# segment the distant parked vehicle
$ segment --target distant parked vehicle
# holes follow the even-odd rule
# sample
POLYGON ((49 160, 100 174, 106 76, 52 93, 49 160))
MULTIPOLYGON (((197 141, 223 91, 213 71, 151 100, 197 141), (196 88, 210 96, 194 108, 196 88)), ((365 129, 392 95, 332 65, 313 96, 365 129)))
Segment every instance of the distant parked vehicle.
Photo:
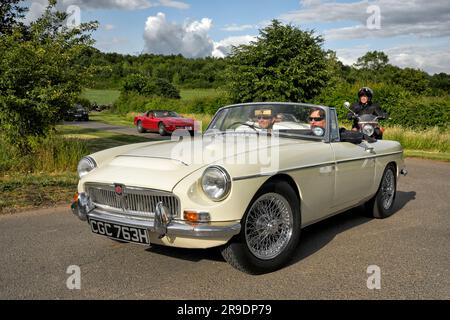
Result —
POLYGON ((194 119, 189 118, 185 118, 172 111, 162 110, 153 110, 145 113, 134 118, 134 125, 136 126, 139 133, 143 133, 147 131, 156 132, 163 136, 170 134, 178 129, 188 130, 192 135, 194 131, 194 119))
POLYGON ((76 121, 74 120, 83 121, 89 121, 89 114, 88 110, 81 105, 77 104, 72 108, 67 111, 64 117, 64 120, 69 121, 76 121))

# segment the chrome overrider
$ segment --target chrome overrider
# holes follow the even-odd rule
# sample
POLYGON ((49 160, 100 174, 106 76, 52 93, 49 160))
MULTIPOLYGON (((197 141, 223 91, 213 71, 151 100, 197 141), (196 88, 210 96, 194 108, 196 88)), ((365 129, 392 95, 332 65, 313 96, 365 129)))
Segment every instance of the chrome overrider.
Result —
POLYGON ((85 192, 78 195, 78 200, 73 202, 71 206, 72 211, 81 221, 88 221, 89 218, 112 223, 147 229, 151 233, 156 234, 160 239, 166 236, 176 236, 192 238, 213 239, 227 239, 240 233, 241 227, 240 222, 231 222, 227 224, 214 225, 213 223, 191 223, 187 221, 173 219, 168 210, 161 201, 156 207, 154 219, 137 219, 115 213, 105 211, 94 206, 85 192))

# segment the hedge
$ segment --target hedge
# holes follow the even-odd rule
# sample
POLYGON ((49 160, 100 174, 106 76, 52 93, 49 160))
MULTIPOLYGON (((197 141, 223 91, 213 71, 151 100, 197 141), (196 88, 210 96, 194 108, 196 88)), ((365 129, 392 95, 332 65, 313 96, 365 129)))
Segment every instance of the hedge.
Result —
MULTIPOLYGON (((374 99, 389 115, 389 119, 383 121, 383 125, 398 125, 415 129, 423 129, 432 127, 449 128, 450 112, 450 96, 432 97, 415 96, 398 85, 378 84, 368 84, 374 91, 374 99)), ((114 105, 113 111, 124 114, 131 112, 142 112, 154 109, 167 109, 182 113, 192 113, 213 114, 221 107, 230 104, 231 100, 226 94, 219 96, 177 100, 158 97, 147 97, 133 93, 122 93, 114 105)), ((357 93, 362 84, 351 85, 343 82, 335 88, 329 88, 323 91, 319 96, 309 102, 337 108, 339 119, 344 120, 348 111, 344 108, 343 104, 346 100, 352 103, 357 101, 357 93)))
POLYGON ((166 109, 181 113, 194 113, 213 114, 221 107, 230 104, 230 100, 226 95, 214 97, 209 97, 195 98, 187 100, 170 99, 159 97, 147 97, 133 93, 122 93, 113 106, 113 111, 118 113, 125 114, 129 112, 144 112, 150 110, 157 110, 166 109))
POLYGON ((418 129, 423 129, 433 127, 448 128, 450 117, 450 96, 435 97, 419 96, 414 95, 397 85, 387 84, 381 83, 365 85, 360 83, 352 85, 345 83, 341 83, 335 88, 325 90, 311 102, 328 106, 336 107, 340 120, 345 119, 348 111, 343 106, 343 102, 348 101, 352 103, 357 101, 357 91, 363 86, 370 86, 374 91, 374 102, 378 103, 384 111, 388 112, 390 118, 382 123, 388 125, 398 125, 418 129))

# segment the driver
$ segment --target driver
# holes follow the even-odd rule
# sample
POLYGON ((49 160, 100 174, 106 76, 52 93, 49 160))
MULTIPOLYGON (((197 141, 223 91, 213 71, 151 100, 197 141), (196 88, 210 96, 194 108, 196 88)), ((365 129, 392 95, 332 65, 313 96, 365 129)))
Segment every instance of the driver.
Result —
POLYGON ((323 109, 318 108, 314 109, 313 109, 311 113, 310 112, 309 120, 312 132, 314 132, 314 128, 319 127, 323 129, 323 133, 321 134, 322 136, 325 132, 326 125, 325 112, 323 109))
MULTIPOLYGON (((358 95, 358 102, 353 104, 350 108, 356 115, 360 116, 366 114, 377 116, 382 120, 387 118, 389 116, 384 112, 382 110, 378 104, 372 102, 373 95, 373 91, 368 87, 364 87, 359 90, 358 95)), ((347 119, 353 120, 352 130, 359 130, 358 119, 350 111, 347 115, 347 119)), ((381 137, 382 133, 380 129, 376 128, 375 136, 381 137)))
POLYGON ((276 120, 273 114, 271 109, 267 108, 263 108, 265 109, 259 109, 255 110, 255 116, 258 122, 259 127, 262 129, 268 130, 272 129, 272 128, 276 120))

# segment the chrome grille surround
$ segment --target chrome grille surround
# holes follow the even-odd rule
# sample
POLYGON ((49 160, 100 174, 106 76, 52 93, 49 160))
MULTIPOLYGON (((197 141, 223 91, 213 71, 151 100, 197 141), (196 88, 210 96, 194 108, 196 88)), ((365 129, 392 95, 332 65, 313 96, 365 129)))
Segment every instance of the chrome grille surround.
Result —
POLYGON ((177 196, 172 193, 163 191, 143 188, 126 186, 122 185, 123 189, 122 196, 116 194, 115 190, 116 184, 85 183, 85 189, 90 199, 95 207, 105 212, 144 219, 154 219, 156 207, 157 203, 162 202, 168 209, 173 218, 180 218, 180 202, 177 196))

